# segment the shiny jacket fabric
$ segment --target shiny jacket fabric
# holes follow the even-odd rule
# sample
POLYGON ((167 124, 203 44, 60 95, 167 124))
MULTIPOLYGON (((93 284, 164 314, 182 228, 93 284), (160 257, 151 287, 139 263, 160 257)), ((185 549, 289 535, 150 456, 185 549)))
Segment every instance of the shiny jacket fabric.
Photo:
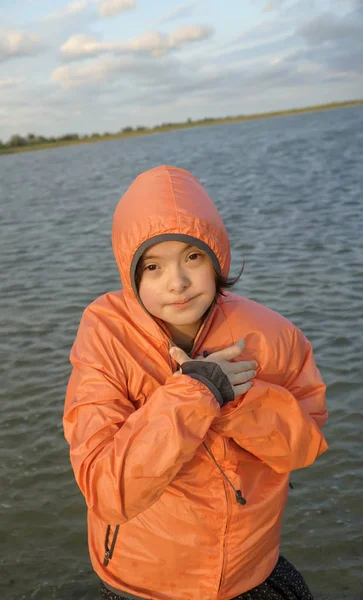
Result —
POLYGON ((118 203, 113 222, 113 246, 124 289, 99 297, 85 310, 71 354, 72 371, 65 402, 64 427, 75 477, 88 505, 89 550, 94 570, 107 585, 136 596, 156 600, 228 600, 265 581, 278 560, 281 521, 286 500, 290 472, 309 465, 328 448, 320 428, 326 420, 325 386, 314 362, 311 346, 300 330, 279 314, 248 299, 229 293, 219 297, 195 339, 192 357, 220 350, 244 337, 246 346, 238 360, 256 359, 260 365, 251 390, 221 408, 209 387, 187 375, 171 376, 176 367, 168 352, 172 343, 164 326, 143 309, 134 284, 135 254, 149 239, 178 234, 195 237, 210 248, 224 275, 228 275, 230 260, 229 240, 220 216, 201 184, 189 172, 161 166, 139 176, 118 203), (247 503, 237 503, 234 488, 241 491, 247 503))

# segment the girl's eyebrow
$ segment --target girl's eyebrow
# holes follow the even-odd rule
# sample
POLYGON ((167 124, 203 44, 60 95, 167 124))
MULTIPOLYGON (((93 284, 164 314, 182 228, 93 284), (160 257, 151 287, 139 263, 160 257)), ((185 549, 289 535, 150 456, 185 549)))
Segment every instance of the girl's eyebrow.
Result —
MULTIPOLYGON (((143 259, 144 260, 157 259, 164 258, 157 255, 148 255, 147 252, 143 259)), ((182 251, 183 252, 185 252, 192 248, 197 248, 196 246, 188 244, 182 251)))

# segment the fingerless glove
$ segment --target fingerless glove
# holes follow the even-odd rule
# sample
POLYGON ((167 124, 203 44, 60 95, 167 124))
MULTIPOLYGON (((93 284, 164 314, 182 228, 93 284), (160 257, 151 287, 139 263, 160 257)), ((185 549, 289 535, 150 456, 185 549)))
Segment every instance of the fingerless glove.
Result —
POLYGON ((226 374, 222 370, 218 364, 213 362, 192 360, 192 361, 185 361, 181 367, 182 374, 185 374, 205 384, 214 395, 221 407, 228 402, 234 400, 235 397, 233 388, 226 374))

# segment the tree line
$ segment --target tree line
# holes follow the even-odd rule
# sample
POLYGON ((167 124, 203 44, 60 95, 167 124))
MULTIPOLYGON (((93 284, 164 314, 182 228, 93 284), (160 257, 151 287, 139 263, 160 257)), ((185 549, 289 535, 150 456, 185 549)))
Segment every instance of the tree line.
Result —
MULTIPOLYGON (((56 137, 52 136, 48 137, 41 135, 37 135, 30 133, 26 136, 22 136, 18 134, 12 135, 8 141, 4 142, 0 141, 0 148, 13 148, 45 144, 50 144, 55 143, 88 140, 116 135, 109 132, 102 133, 104 134, 96 133, 81 135, 75 133, 71 133, 56 137)), ((146 131, 148 129, 142 125, 137 127, 125 127, 118 133, 123 134, 146 131)))

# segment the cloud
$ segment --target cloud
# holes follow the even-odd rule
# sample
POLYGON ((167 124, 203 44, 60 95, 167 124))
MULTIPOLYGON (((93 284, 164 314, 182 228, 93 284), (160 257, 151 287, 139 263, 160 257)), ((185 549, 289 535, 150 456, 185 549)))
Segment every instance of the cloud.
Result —
POLYGON ((45 21, 53 21, 70 18, 86 13, 94 14, 93 15, 96 19, 98 15, 104 18, 109 18, 118 15, 127 10, 133 9, 136 7, 135 0, 73 0, 62 8, 51 13, 44 18, 45 21))
MULTIPOLYGON (((106 56, 94 60, 85 65, 64 65, 55 69, 51 75, 51 80, 59 84, 63 89, 90 88, 102 81, 122 87, 126 86, 130 89, 130 84, 135 83, 138 90, 146 86, 161 86, 177 83, 181 65, 171 57, 163 57, 156 61, 151 57, 147 56, 106 56)), ((104 86, 103 91, 108 90, 104 86)))
POLYGON ((135 1, 133 0, 100 0, 98 8, 99 14, 104 18, 109 18, 118 15, 127 10, 134 9, 136 8, 135 1))
POLYGON ((174 30, 168 37, 169 47, 174 48, 180 47, 186 44, 193 42, 204 40, 212 36, 213 32, 212 28, 208 26, 196 25, 187 25, 185 26, 181 26, 174 30))
POLYGON ((81 34, 71 36, 60 48, 61 54, 63 58, 70 59, 90 57, 106 53, 121 54, 119 53, 144 54, 156 57, 162 56, 173 50, 178 49, 190 43, 207 39, 213 35, 213 29, 208 26, 200 25, 192 25, 179 27, 169 34, 163 34, 156 31, 147 33, 141 36, 125 42, 101 42, 94 38, 81 34))
POLYGON ((93 64, 79 67, 71 67, 67 65, 54 69, 51 75, 51 80, 61 85, 62 88, 69 89, 86 85, 91 85, 107 79, 108 72, 110 71, 105 64, 93 64))
POLYGON ((126 42, 106 42, 80 35, 71 37, 61 48, 64 58, 90 58, 108 54, 85 65, 71 68, 67 66, 60 67, 53 72, 51 79, 64 89, 86 89, 101 81, 107 83, 101 88, 111 91, 127 83, 128 92, 136 88, 142 97, 135 101, 145 103, 154 102, 156 97, 162 102, 190 94, 203 99, 209 91, 221 98, 241 94, 244 86, 256 86, 261 91, 268 89, 282 89, 284 85, 297 88, 307 85, 319 85, 329 81, 358 81, 363 68, 361 64, 363 31, 358 26, 352 13, 339 17, 331 13, 324 13, 298 26, 289 19, 280 24, 270 20, 243 32, 232 44, 239 46, 227 53, 215 52, 202 60, 194 55, 191 61, 184 56, 182 63, 174 60, 177 55, 171 51, 210 36, 212 30, 200 25, 175 28, 169 35, 152 32, 126 42), (354 30, 355 40, 348 44, 349 34, 354 30), (320 44, 318 53, 315 44, 320 44), (236 82, 236 91, 232 90, 236 82), (151 91, 142 93, 147 88, 151 91))
POLYGON ((177 7, 169 11, 160 17, 156 19, 155 23, 159 24, 163 24, 185 17, 192 16, 198 3, 197 0, 193 2, 188 2, 177 7))
POLYGON ((18 86, 24 82, 24 78, 16 78, 0 79, 0 89, 6 89, 13 88, 18 86))
POLYGON ((321 65, 325 70, 327 78, 336 76, 341 78, 345 72, 347 79, 354 77, 360 77, 363 73, 363 3, 356 3, 354 10, 339 17, 333 13, 326 12, 304 23, 297 28, 296 33, 305 43, 304 48, 299 57, 300 61, 305 59, 313 63, 321 65))
POLYGON ((291 20, 277 19, 270 18, 269 20, 264 20, 256 25, 242 30, 239 34, 228 41, 223 47, 228 48, 238 45, 242 45, 244 49, 245 47, 252 48, 260 45, 261 44, 266 45, 272 42, 286 39, 287 36, 295 32, 296 25, 291 20))
POLYGON ((61 46, 60 50, 62 57, 75 58, 79 58, 85 55, 85 57, 94 55, 100 52, 100 47, 104 47, 106 44, 97 41, 96 38, 93 38, 84 34, 78 34, 72 36, 61 46))
POLYGON ((40 53, 43 49, 40 41, 40 37, 36 34, 19 31, 10 31, 0 33, 0 62, 4 62, 13 58, 34 56, 40 53))
POLYGON ((214 60, 224 64, 247 59, 256 59, 256 70, 260 68, 264 58, 268 61, 275 58, 279 59, 281 64, 289 64, 296 73, 300 73, 302 81, 310 74, 320 72, 321 82, 337 72, 341 78, 346 74, 347 80, 351 80, 354 72, 358 78, 363 69, 363 1, 355 2, 347 11, 347 1, 345 0, 346 8, 342 7, 342 0, 340 2, 341 14, 327 11, 314 14, 322 5, 316 3, 314 7, 310 0, 305 0, 305 3, 293 1, 277 0, 279 6, 283 5, 278 19, 265 19, 257 25, 245 30, 214 54, 214 60), (310 5, 310 9, 302 13, 302 5, 306 6, 310 5))
POLYGON ((263 9, 263 12, 269 12, 276 9, 278 7, 278 3, 277 0, 269 0, 263 9))
POLYGON ((262 10, 263 13, 270 12, 277 9, 281 8, 282 5, 289 1, 290 0, 267 0, 262 10))
POLYGON ((123 104, 133 101, 144 106, 149 104, 173 102, 185 96, 209 98, 209 93, 219 98, 240 95, 246 87, 258 85, 260 90, 265 86, 283 86, 286 77, 298 79, 293 65, 284 64, 283 60, 276 58, 268 61, 262 60, 258 63, 250 61, 243 63, 228 65, 222 70, 204 60, 178 61, 171 55, 167 55, 156 61, 151 56, 109 56, 98 58, 85 65, 63 65, 52 72, 52 81, 58 83, 64 90, 88 90, 88 94, 102 95, 122 89, 123 104))
POLYGON ((350 16, 347 18, 340 18, 334 14, 326 12, 307 22, 299 26, 296 31, 297 34, 305 39, 308 44, 316 45, 320 45, 328 41, 337 41, 340 39, 348 39, 356 38, 358 41, 362 39, 363 31, 363 27, 362 22, 353 20, 350 16))
POLYGON ((79 15, 87 11, 91 3, 90 0, 74 0, 69 3, 64 7, 51 13, 44 18, 45 21, 51 21, 60 19, 74 16, 79 15))
MULTIPOLYGON (((325 4, 332 3, 332 0, 320 0, 319 4, 317 0, 264 0, 264 5, 261 10, 262 14, 275 13, 273 16, 276 18, 278 12, 278 18, 283 19, 291 17, 296 20, 304 19, 307 15, 311 15, 323 9, 325 4)), ((334 0, 336 4, 341 3, 348 0, 334 0)))
MULTIPOLYGON (((296 14, 300 13, 304 15, 311 14, 311 11, 315 11, 317 4, 316 0, 267 0, 262 10, 262 13, 269 13, 275 11, 279 11, 279 17, 282 17, 284 15, 293 14, 298 15, 296 14)), ((319 3, 323 4, 324 0, 319 3)), ((330 2, 330 0, 325 1, 330 2)))

